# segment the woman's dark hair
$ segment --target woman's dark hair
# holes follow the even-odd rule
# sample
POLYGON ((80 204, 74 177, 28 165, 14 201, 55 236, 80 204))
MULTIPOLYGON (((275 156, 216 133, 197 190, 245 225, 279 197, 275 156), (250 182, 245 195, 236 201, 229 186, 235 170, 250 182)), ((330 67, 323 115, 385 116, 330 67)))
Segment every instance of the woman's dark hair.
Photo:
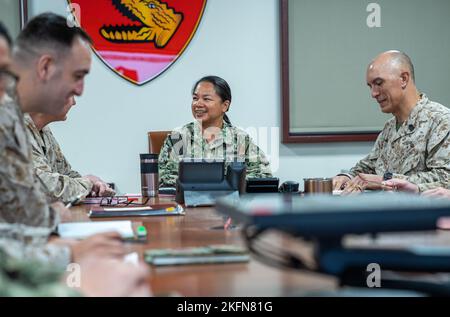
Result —
MULTIPOLYGON (((205 82, 211 83, 213 85, 216 92, 219 95, 223 102, 227 101, 228 100, 231 104, 232 98, 231 89, 228 83, 223 79, 217 76, 205 76, 197 81, 193 87, 192 92, 192 94, 194 94, 197 87, 200 83, 205 82)), ((229 124, 231 125, 231 122, 226 114, 224 114, 224 121, 229 124)))
POLYGON ((7 29, 4 24, 0 21, 0 37, 3 37, 11 48, 12 45, 12 39, 7 29))

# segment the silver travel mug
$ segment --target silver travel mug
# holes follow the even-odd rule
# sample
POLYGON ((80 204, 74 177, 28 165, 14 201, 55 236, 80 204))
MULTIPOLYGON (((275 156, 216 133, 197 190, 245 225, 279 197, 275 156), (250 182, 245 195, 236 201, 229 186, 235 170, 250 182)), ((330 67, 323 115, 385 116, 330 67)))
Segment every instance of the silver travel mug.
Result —
POLYGON ((153 197, 158 195, 159 180, 158 169, 158 154, 140 154, 140 160, 141 182, 141 193, 143 197, 153 197))

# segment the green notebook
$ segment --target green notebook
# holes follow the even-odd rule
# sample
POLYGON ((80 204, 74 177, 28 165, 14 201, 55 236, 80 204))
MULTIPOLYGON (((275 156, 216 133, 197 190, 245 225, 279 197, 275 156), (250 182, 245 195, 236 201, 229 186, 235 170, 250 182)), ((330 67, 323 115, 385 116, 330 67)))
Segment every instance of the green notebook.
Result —
POLYGON ((146 250, 144 254, 145 261, 150 264, 157 266, 174 265, 201 264, 235 263, 244 262, 248 262, 250 258, 247 250, 239 246, 231 245, 209 245, 211 246, 176 249, 158 249, 146 250))

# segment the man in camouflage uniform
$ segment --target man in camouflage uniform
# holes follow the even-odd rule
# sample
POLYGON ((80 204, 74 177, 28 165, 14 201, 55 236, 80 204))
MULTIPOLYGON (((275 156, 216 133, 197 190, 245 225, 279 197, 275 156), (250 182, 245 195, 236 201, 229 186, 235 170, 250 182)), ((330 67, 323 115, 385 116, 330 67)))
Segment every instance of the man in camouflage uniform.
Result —
POLYGON ((80 260, 78 273, 74 271, 77 267, 71 268, 69 275, 65 277, 65 270, 54 262, 47 262, 48 258, 42 257, 41 244, 36 237, 43 236, 39 231, 44 229, 34 227, 30 228, 22 225, 0 223, 0 297, 11 296, 111 296, 150 296, 151 292, 146 280, 148 276, 148 268, 144 263, 134 264, 126 263, 121 259, 114 259, 92 254, 80 260), (33 233, 35 241, 23 241, 23 232, 33 233), (71 274, 79 274, 72 283, 66 283, 71 281, 71 274))
POLYGON ((11 41, 6 30, 0 24, 0 168, 0 246, 23 258, 27 258, 32 255, 55 263, 62 267, 70 263, 70 249, 66 246, 47 245, 47 241, 51 232, 55 229, 58 222, 58 214, 54 209, 50 208, 41 190, 39 182, 35 179, 29 164, 30 152, 22 118, 22 113, 14 99, 14 91, 10 91, 6 88, 14 87, 15 76, 9 72, 10 62, 10 49, 11 41), (14 241, 29 242, 29 247, 22 250, 16 248, 14 241), (19 229, 16 224, 17 222, 24 224, 19 229), (33 248, 38 244, 39 248, 33 248))
MULTIPOLYGON (((85 256, 95 251, 109 256, 120 257, 124 255, 126 249, 118 240, 121 236, 116 233, 94 236, 79 243, 62 239, 52 239, 51 243, 47 243, 51 232, 54 231, 59 222, 59 213, 49 206, 39 181, 33 171, 31 159, 31 150, 25 127, 22 111, 29 112, 45 112, 56 115, 61 112, 64 104, 60 99, 82 93, 84 76, 90 70, 90 48, 84 41, 81 29, 69 28, 64 17, 60 17, 53 14, 43 14, 30 21, 19 36, 12 69, 21 79, 17 86, 17 98, 15 90, 9 89, 6 94, 4 89, 0 89, 3 93, 0 97, 0 223, 3 223, 1 235, 4 239, 21 241, 29 243, 29 249, 17 253, 13 243, 2 242, 3 249, 9 254, 26 258, 33 253, 35 259, 51 262, 62 268, 72 261, 78 261, 85 256), (41 67, 46 65, 57 72, 49 72, 41 67), (66 83, 58 83, 62 80, 57 76, 65 76, 66 83), (17 232, 18 224, 25 226, 17 232), (66 59, 67 63, 63 63, 62 56, 66 59), (19 107, 18 98, 21 102, 19 107)), ((0 65, 0 87, 14 87, 14 77, 9 70, 9 46, 5 56, 0 56, 3 65, 0 65)), ((60 203, 53 206, 65 211, 64 206, 60 203)))
MULTIPOLYGON (((125 265, 121 259, 124 253, 118 240, 119 236, 114 233, 97 235, 81 242, 72 242, 61 240, 48 243, 50 234, 58 223, 58 214, 48 205, 32 170, 31 161, 31 152, 25 130, 22 111, 18 104, 15 92, 15 75, 9 71, 9 54, 11 40, 5 28, 0 22, 0 232, 0 296, 75 296, 81 294, 64 286, 61 279, 66 265, 72 261, 78 261, 81 269, 81 284, 79 290, 82 294, 90 296, 112 296, 149 295, 149 289, 145 282, 147 268, 142 264, 138 267, 125 265), (111 257, 114 253, 119 260, 111 257)), ((42 24, 48 26, 55 22, 66 26, 65 18, 47 14, 36 18, 39 22, 31 21, 32 29, 40 31, 42 24)), ((28 110, 41 110, 29 106, 28 110)), ((21 95, 27 100, 26 92, 21 95)))
POLYGON ((79 296, 78 292, 63 285, 61 278, 62 273, 60 269, 54 268, 50 266, 44 266, 40 263, 31 261, 23 261, 7 256, 0 248, 0 297, 6 297, 53 296, 63 297, 70 296, 79 296))
POLYGON ((348 174, 340 174, 333 179, 335 189, 345 188, 346 193, 367 189, 381 189, 381 183, 388 172, 392 178, 405 180, 418 185, 419 190, 423 191, 436 186, 448 186, 450 171, 450 113, 449 109, 435 102, 430 101, 425 94, 419 93, 415 85, 414 69, 410 59, 406 54, 396 51, 389 51, 381 54, 369 65, 367 72, 367 83, 371 89, 372 96, 380 105, 382 111, 395 115, 385 125, 370 153, 353 167, 348 174))
POLYGON ((48 205, 46 198, 41 189, 41 187, 30 166, 30 158, 31 154, 23 120, 23 114, 18 106, 16 101, 6 94, 0 106, 0 218, 0 222, 17 223, 38 227, 44 227, 54 230, 59 222, 58 213, 48 205))
MULTIPOLYGON (((26 270, 14 263, 33 258, 37 262, 55 265, 61 271, 70 261, 70 247, 61 245, 47 244, 49 236, 58 223, 58 215, 48 204, 40 189, 39 182, 35 179, 29 164, 29 148, 22 118, 22 113, 14 98, 15 77, 9 70, 10 64, 10 49, 12 42, 5 28, 0 22, 0 296, 14 295, 37 294, 35 289, 29 294, 29 287, 25 286, 9 277, 18 275, 14 272, 33 271, 34 265, 26 264, 26 270), (16 224, 17 221, 25 224, 16 224)), ((41 289, 38 294, 47 293, 48 290, 41 289)), ((59 284, 58 289, 63 287, 59 284)))
POLYGON ((25 121, 29 138, 31 142, 33 165, 36 173, 42 184, 46 194, 52 200, 60 200, 67 203, 79 197, 85 197, 89 195, 96 196, 112 196, 116 193, 106 183, 99 178, 93 175, 83 176, 72 168, 62 152, 59 145, 48 126, 49 123, 53 122, 66 120, 68 111, 75 103, 75 99, 73 96, 60 115, 55 116, 42 113, 32 113, 25 115, 25 121))
POLYGON ((269 163, 264 154, 252 140, 248 134, 241 130, 224 121, 222 128, 212 132, 214 139, 209 143, 203 136, 201 125, 198 121, 194 121, 179 129, 174 130, 166 139, 159 155, 159 171, 160 187, 175 187, 178 176, 178 167, 180 160, 186 158, 219 159, 225 161, 225 170, 229 163, 236 160, 246 163, 246 177, 272 177, 269 163))

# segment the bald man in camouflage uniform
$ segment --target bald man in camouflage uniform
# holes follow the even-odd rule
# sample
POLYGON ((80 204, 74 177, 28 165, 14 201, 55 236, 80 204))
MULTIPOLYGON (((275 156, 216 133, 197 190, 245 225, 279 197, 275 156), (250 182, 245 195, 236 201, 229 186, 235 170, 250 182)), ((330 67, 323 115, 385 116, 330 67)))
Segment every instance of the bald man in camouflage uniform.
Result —
POLYGON ((178 166, 181 159, 186 158, 221 159, 225 161, 225 169, 232 160, 242 161, 246 163, 246 177, 272 177, 269 163, 263 152, 253 142, 248 134, 241 130, 224 121, 222 129, 215 136, 213 141, 207 142, 202 135, 201 125, 197 120, 186 125, 180 129, 174 130, 166 139, 159 155, 159 171, 160 187, 175 187, 178 176, 178 166))
POLYGON ((407 55, 398 51, 389 51, 379 55, 369 66, 367 70, 367 83, 371 90, 372 97, 376 99, 384 113, 391 113, 395 116, 387 122, 377 139, 371 152, 354 166, 347 175, 341 174, 334 178, 334 189, 345 188, 344 193, 359 191, 366 189, 381 189, 381 183, 387 176, 417 184, 420 192, 438 186, 447 186, 450 179, 450 110, 442 105, 432 101, 423 93, 419 93, 415 85, 414 70, 412 63, 407 55))

